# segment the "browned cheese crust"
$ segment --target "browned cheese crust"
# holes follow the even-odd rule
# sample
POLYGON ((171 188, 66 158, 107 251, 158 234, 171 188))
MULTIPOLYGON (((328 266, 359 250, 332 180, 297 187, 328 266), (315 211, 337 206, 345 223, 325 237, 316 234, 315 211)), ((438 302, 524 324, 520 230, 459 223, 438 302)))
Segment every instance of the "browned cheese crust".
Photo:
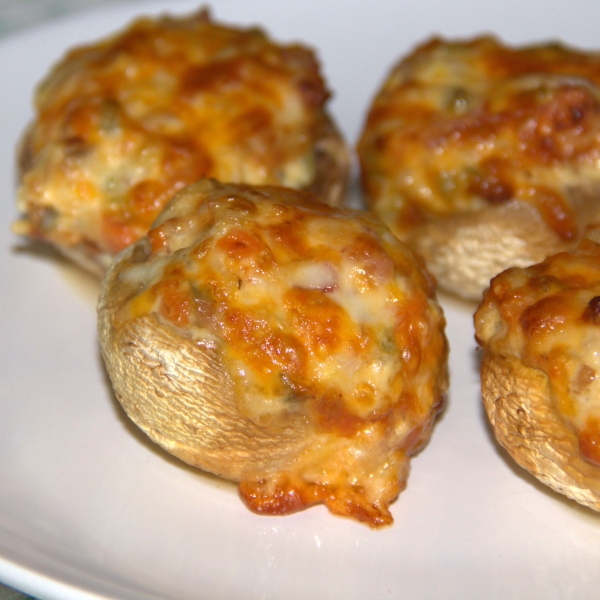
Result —
POLYGON ((141 19, 113 37, 70 51, 41 82, 35 96, 35 119, 21 141, 19 161, 20 181, 18 207, 23 216, 15 227, 16 232, 48 242, 93 272, 103 273, 114 255, 144 234, 163 206, 178 190, 204 176, 224 181, 282 185, 314 191, 327 203, 340 204, 344 195, 348 168, 348 152, 326 109, 328 94, 314 53, 303 45, 277 45, 260 30, 232 28, 211 21, 206 11, 182 18, 166 17, 141 19))
POLYGON ((422 255, 443 289, 468 299, 479 300, 491 277, 509 267, 533 265, 549 255, 575 247, 587 225, 600 218, 600 54, 572 50, 557 44, 510 48, 487 36, 467 42, 450 42, 434 38, 396 65, 372 103, 358 147, 364 191, 371 207, 396 234, 422 255))
POLYGON ((476 336, 484 351, 481 376, 484 404, 498 440, 518 463, 551 488, 595 510, 600 510, 600 243, 600 232, 591 230, 576 250, 555 255, 532 267, 510 269, 494 278, 475 315, 476 336))
POLYGON ((242 186, 203 180, 181 191, 164 210, 148 234, 118 256, 104 280, 99 306, 99 333, 103 355, 117 396, 129 416, 154 441, 189 464, 239 483, 242 498, 254 512, 283 515, 322 502, 334 513, 349 516, 375 527, 392 523, 389 506, 406 484, 410 457, 426 443, 447 389, 447 348, 442 311, 436 301, 432 279, 408 249, 381 224, 364 213, 328 207, 311 194, 286 188, 242 186))

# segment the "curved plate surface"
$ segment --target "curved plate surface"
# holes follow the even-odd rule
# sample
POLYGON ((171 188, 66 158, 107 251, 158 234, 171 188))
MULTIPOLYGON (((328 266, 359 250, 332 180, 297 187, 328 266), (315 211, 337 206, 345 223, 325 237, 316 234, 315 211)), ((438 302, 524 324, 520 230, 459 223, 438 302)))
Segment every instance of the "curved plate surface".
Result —
MULTIPOLYGON (((141 1, 107 10, 85 13, 0 41, 0 186, 1 192, 0 273, 0 580, 46 600, 116 599, 121 600, 268 600, 398 598, 424 599, 589 598, 600 583, 600 517, 556 495, 514 466, 494 443, 481 408, 471 306, 445 299, 451 352, 452 387, 449 404, 426 450, 414 459, 408 487, 392 508, 396 524, 381 532, 329 514, 320 506, 286 518, 259 517, 246 511, 232 486, 191 470, 152 446, 125 418, 112 395, 103 370, 95 335, 95 284, 8 232, 14 216, 14 147, 29 118, 33 86, 69 45, 94 39, 124 25, 133 15, 166 11, 181 12, 196 9, 194 2, 159 2, 141 1)), ((368 102, 394 61, 413 46, 434 34, 457 38, 490 31, 515 44, 557 38, 588 48, 598 43, 600 3, 594 0, 543 1, 537 0, 457 0, 450 2, 427 0, 356 0, 285 2, 278 0, 214 0, 213 13, 217 19, 240 24, 260 23, 279 41, 302 40, 317 48, 334 98, 331 109, 349 141, 355 143, 368 102)))

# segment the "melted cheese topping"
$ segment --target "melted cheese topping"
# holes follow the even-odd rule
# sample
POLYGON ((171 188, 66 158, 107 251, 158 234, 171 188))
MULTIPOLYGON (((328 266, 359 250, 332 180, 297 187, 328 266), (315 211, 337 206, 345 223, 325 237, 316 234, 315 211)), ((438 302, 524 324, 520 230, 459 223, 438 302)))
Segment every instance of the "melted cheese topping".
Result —
POLYGON ((548 377, 554 405, 564 419, 578 433, 582 452, 590 461, 600 464, 600 245, 586 238, 575 252, 558 254, 537 265, 524 269, 509 269, 492 280, 491 286, 475 316, 477 338, 497 355, 517 358, 528 366, 542 370, 548 377))
POLYGON ((180 188, 205 176, 225 181, 307 187, 315 180, 315 144, 326 118, 323 107, 328 96, 312 51, 298 45, 278 46, 257 29, 235 29, 214 24, 204 11, 188 18, 141 19, 113 38, 72 50, 39 85, 35 99, 37 117, 25 141, 18 209, 27 216, 17 227, 18 232, 47 240, 64 247, 87 246, 89 251, 107 259, 146 233, 161 208, 180 188))
POLYGON ((362 213, 333 209, 317 202, 311 195, 281 188, 226 186, 205 180, 184 190, 166 209, 150 231, 142 253, 120 273, 124 281, 140 290, 120 308, 119 322, 153 312, 183 335, 217 348, 234 385, 240 411, 258 425, 272 427, 283 414, 298 412, 312 425, 314 439, 308 451, 283 472, 251 473, 239 485, 248 506, 260 512, 289 512, 315 502, 325 502, 331 510, 379 525, 392 521, 386 506, 396 497, 407 475, 408 456, 425 442, 447 386, 444 318, 434 298, 433 282, 406 247, 378 222, 362 213))
POLYGON ((372 104, 358 148, 365 191, 378 215, 400 236, 419 221, 476 211, 491 203, 501 203, 513 198, 532 203, 561 240, 570 240, 579 236, 576 219, 564 193, 571 187, 600 181, 600 55, 569 50, 557 44, 517 49, 507 48, 488 36, 465 43, 451 43, 435 39, 421 47, 395 67, 372 104))

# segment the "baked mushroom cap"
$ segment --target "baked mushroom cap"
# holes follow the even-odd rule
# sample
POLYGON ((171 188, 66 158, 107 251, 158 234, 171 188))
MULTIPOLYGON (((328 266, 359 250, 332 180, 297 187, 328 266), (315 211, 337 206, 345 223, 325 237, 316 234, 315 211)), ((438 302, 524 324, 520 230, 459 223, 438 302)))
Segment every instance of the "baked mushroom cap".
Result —
POLYGON ((321 502, 335 513, 350 516, 374 527, 391 523, 389 505, 405 486, 410 456, 426 443, 447 389, 447 349, 442 311, 436 301, 433 281, 409 250, 376 220, 361 212, 330 208, 308 193, 284 188, 231 185, 203 180, 183 190, 170 202, 148 234, 119 255, 105 277, 98 306, 99 335, 103 355, 117 398, 131 419, 158 444, 187 463, 239 483, 242 498, 254 512, 284 514, 321 502))
POLYGON ((486 352, 482 364, 482 385, 484 405, 497 439, 515 461, 543 483, 559 493, 600 512, 600 467, 584 457, 581 452, 578 435, 573 428, 567 425, 554 406, 551 389, 546 375, 539 370, 524 365, 520 360, 509 357, 498 357, 486 352))
POLYGON ((349 162, 347 148, 325 107, 329 96, 313 51, 303 46, 277 44, 258 28, 244 29, 217 24, 205 10, 189 16, 138 19, 124 31, 102 41, 73 49, 47 74, 35 93, 35 119, 23 136, 18 155, 19 173, 18 208, 22 216, 15 226, 15 232, 48 242, 87 269, 102 274, 118 252, 145 234, 162 208, 177 191, 202 177, 212 177, 223 181, 280 185, 311 190, 328 203, 340 204, 344 199, 349 162))
POLYGON ((596 222, 600 216, 600 74, 600 54, 578 51, 556 44, 511 48, 488 36, 466 42, 435 39, 421 46, 395 66, 372 103, 358 147, 364 192, 371 209, 402 239, 423 256, 442 289, 461 297, 479 301, 491 278, 508 267, 535 264, 551 254, 575 248, 587 226, 596 222))
POLYGON ((495 277, 475 315, 476 336, 484 351, 481 373, 483 401, 497 439, 517 463, 554 490, 595 510, 600 510, 600 297, 600 247, 592 238, 600 239, 597 230, 584 239, 575 251, 556 255, 526 269, 511 269, 495 277))

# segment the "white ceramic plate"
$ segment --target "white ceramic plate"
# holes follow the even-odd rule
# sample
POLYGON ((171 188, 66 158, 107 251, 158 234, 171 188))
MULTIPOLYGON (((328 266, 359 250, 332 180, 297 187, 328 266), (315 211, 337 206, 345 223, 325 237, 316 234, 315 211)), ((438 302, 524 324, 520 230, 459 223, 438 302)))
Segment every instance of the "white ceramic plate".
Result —
MULTIPOLYGON (((478 388, 477 360, 471 320, 472 308, 446 300, 452 381, 450 401, 427 449, 414 459, 408 488, 393 506, 395 525, 381 532, 329 514, 322 506, 285 518, 260 517, 247 512, 232 486, 189 469, 151 445, 126 419, 113 398, 103 370, 95 336, 94 285, 12 236, 7 229, 14 216, 14 145, 31 114, 29 106, 34 84, 67 46, 108 33, 137 13, 169 9, 177 12, 194 8, 193 3, 165 3, 142 2, 79 16, 5 40, 0 45, 0 213, 0 580, 46 600, 94 599, 249 600, 343 599, 590 598, 600 583, 600 517, 549 491, 514 465, 494 442, 484 419, 478 388)), ((335 97, 332 108, 349 141, 355 142, 368 101, 390 66, 401 53, 434 33, 460 37, 491 30, 512 43, 557 38, 583 46, 599 45, 600 2, 596 0, 455 0, 451 2, 420 0, 306 0, 289 4, 278 0, 223 0, 214 4, 215 17, 235 23, 261 23, 279 40, 301 39, 317 47, 335 97)))

